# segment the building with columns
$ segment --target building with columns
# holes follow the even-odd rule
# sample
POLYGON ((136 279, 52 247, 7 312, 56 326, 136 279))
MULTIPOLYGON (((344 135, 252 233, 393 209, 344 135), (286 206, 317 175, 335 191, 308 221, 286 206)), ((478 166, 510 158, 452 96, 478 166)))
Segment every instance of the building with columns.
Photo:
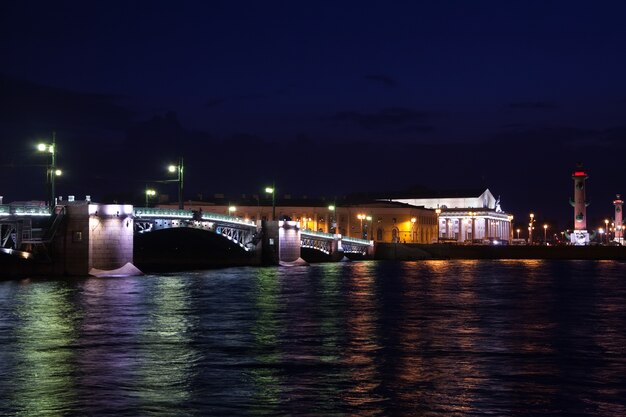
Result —
POLYGON ((488 188, 483 191, 471 192, 450 192, 431 195, 406 196, 399 198, 392 198, 391 201, 435 210, 438 215, 438 240, 445 242, 484 243, 488 240, 490 243, 509 242, 513 239, 511 223, 514 217, 501 210, 499 198, 495 198, 488 188))
MULTIPOLYGON (((300 228, 316 231, 372 240, 376 242, 419 243, 465 243, 508 242, 512 239, 511 216, 502 211, 498 200, 487 190, 476 193, 455 193, 405 198, 377 199, 370 197, 355 197, 336 200, 293 198, 289 195, 277 196, 275 207, 276 219, 288 219, 300 222, 300 228)), ((185 202, 185 209, 211 212, 240 217, 255 221, 272 219, 272 201, 267 195, 261 196, 257 195, 236 197, 226 197, 219 194, 210 200, 185 202)), ((159 207, 177 208, 177 204, 159 204, 159 207)))

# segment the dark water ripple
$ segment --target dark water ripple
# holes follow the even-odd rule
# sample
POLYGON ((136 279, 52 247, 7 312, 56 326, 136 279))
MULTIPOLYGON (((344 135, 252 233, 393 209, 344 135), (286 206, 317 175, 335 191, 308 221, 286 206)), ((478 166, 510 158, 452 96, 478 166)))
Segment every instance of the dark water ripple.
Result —
POLYGON ((626 416, 626 265, 620 262, 502 261, 357 262, 290 268, 242 268, 130 278, 0 282, 0 415, 37 416, 119 415, 168 416, 240 415, 383 416, 392 415, 451 416, 626 416))

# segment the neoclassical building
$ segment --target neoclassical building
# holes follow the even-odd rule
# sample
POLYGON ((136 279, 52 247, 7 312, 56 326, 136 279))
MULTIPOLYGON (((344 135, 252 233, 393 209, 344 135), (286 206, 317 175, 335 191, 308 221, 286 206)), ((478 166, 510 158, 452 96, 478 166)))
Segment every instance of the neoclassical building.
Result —
MULTIPOLYGON (((276 219, 291 219, 299 222, 302 229, 341 234, 349 237, 362 238, 379 242, 416 243, 478 243, 508 241, 511 237, 511 216, 501 210, 499 202, 488 189, 481 193, 453 193, 430 196, 405 197, 381 199, 357 197, 331 201, 322 199, 292 198, 288 195, 278 197, 274 208, 276 219)), ((185 209, 211 212, 254 220, 272 220, 272 200, 266 196, 254 195, 228 198, 221 195, 217 195, 208 201, 185 201, 185 209)), ((178 208, 178 203, 159 204, 159 207, 178 208)))
POLYGON ((488 188, 481 192, 469 193, 440 193, 436 196, 423 195, 418 197, 396 198, 390 199, 391 201, 435 210, 438 214, 438 236, 440 241, 453 242, 466 242, 481 243, 487 240, 491 242, 508 241, 512 239, 512 225, 513 216, 504 212, 501 208, 499 199, 495 198, 488 188))

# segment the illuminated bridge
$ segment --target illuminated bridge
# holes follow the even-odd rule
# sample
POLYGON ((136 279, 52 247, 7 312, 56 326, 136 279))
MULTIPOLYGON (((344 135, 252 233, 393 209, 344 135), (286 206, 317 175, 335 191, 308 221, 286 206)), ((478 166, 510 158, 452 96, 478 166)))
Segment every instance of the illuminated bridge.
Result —
POLYGON ((165 229, 178 228, 193 228, 215 233, 228 239, 247 251, 253 250, 258 242, 259 231, 255 222, 236 217, 206 212, 196 212, 189 210, 150 208, 133 208, 135 232, 141 234, 165 229))
POLYGON ((301 264, 302 259, 309 261, 337 261, 344 257, 373 255, 373 242, 302 229, 297 221, 252 221, 237 217, 208 212, 159 208, 145 208, 116 204, 95 204, 88 201, 69 201, 65 204, 56 206, 52 212, 45 205, 28 203, 0 205, 0 261, 16 274, 63 275, 86 275, 93 270, 112 271, 136 261, 135 241, 141 238, 141 255, 152 262, 170 263, 184 268, 199 259, 206 266, 217 266, 279 264, 284 265, 301 264), (169 229, 188 229, 211 233, 205 238, 199 233, 186 234, 154 233, 169 229))
MULTIPOLYGON (((208 212, 198 212, 187 210, 156 208, 135 208, 133 212, 135 220, 135 233, 146 233, 159 230, 184 227, 204 230, 218 234, 241 246, 245 251, 254 250, 261 238, 261 228, 256 222, 237 217, 208 212)), ((358 254, 365 255, 370 252, 373 245, 371 241, 306 230, 300 230, 300 247, 316 250, 328 255, 337 252, 342 252, 346 254, 358 254)))
POLYGON ((32 258, 35 252, 42 257, 49 258, 49 247, 64 217, 65 211, 64 206, 58 206, 52 214, 48 207, 37 204, 18 203, 7 205, 0 205, 0 252, 18 256, 27 259, 32 258))

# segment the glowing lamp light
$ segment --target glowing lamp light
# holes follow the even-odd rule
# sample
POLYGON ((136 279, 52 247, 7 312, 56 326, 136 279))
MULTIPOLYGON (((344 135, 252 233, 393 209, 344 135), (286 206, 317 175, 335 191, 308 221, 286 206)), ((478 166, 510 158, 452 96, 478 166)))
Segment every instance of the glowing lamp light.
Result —
POLYGON ((47 145, 43 143, 41 143, 37 145, 37 150, 41 152, 43 152, 47 150, 47 145))
POLYGON ((411 218, 411 223, 416 223, 417 219, 414 217, 411 218))
POLYGON ((266 187, 265 190, 266 193, 273 193, 274 191, 275 190, 271 187, 266 187))
POLYGON ((55 175, 57 176, 61 176, 62 174, 62 170, 58 169, 57 168, 54 172, 55 175))
POLYGON ((236 211, 236 207, 234 206, 230 206, 228 209, 228 210, 230 213, 234 213, 236 211))
POLYGON ((328 209, 332 211, 335 210, 335 206, 334 205, 330 205, 329 204, 328 209))
POLYGON ((169 165, 168 167, 168 171, 172 173, 176 172, 177 168, 177 166, 173 165, 169 165))

